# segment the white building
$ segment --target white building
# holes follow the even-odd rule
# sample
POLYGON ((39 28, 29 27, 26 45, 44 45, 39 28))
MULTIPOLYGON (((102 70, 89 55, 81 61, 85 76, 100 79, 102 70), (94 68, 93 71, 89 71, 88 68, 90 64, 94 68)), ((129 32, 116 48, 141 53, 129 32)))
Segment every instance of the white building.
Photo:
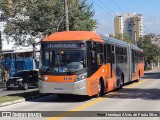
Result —
POLYGON ((125 13, 121 16, 116 16, 114 20, 114 25, 115 35, 118 34, 123 34, 121 35, 125 34, 129 36, 132 40, 136 40, 136 41, 140 38, 138 37, 142 37, 143 35, 143 18, 142 14, 130 13, 125 13))

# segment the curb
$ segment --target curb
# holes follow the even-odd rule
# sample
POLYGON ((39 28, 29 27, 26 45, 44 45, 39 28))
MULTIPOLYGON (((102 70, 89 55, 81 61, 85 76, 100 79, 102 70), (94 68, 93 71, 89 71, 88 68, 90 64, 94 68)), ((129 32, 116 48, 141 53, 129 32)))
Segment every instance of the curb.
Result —
POLYGON ((1 88, 0 91, 3 91, 7 88, 1 88))
POLYGON ((15 104, 20 103, 31 100, 43 97, 50 95, 48 94, 44 94, 40 95, 32 96, 28 98, 24 98, 13 101, 9 102, 2 103, 0 104, 0 108, 3 107, 15 104))
POLYGON ((0 104, 0 107, 2 107, 14 104, 22 102, 26 101, 25 100, 24 98, 10 102, 7 102, 0 104))

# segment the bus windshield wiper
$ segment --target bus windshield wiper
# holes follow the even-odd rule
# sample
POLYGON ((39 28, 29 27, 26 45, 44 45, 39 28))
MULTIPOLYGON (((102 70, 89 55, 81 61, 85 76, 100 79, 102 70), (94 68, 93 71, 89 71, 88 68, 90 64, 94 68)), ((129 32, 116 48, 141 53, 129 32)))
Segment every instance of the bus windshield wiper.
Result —
MULTIPOLYGON (((50 64, 48 68, 47 67, 46 72, 49 72, 49 70, 53 65, 54 64, 50 64)), ((54 68, 53 71, 55 72, 54 68)), ((50 71, 51 71, 51 70, 50 69, 50 71)))
POLYGON ((66 72, 72 75, 75 74, 74 72, 70 70, 66 67, 64 68, 69 72, 66 72))

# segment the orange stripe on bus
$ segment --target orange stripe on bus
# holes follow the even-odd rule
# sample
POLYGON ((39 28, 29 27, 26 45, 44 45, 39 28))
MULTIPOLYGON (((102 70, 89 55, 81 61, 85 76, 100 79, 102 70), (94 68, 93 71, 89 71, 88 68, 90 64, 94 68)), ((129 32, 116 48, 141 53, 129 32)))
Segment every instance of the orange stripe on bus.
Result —
POLYGON ((44 82, 57 82, 62 83, 75 82, 76 78, 76 75, 64 76, 56 76, 48 75, 44 75, 43 79, 44 77, 44 82))

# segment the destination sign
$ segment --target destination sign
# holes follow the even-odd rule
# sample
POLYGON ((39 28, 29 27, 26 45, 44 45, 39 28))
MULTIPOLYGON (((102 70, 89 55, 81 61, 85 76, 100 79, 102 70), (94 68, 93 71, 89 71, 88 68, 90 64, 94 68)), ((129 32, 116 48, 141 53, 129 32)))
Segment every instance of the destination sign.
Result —
POLYGON ((83 48, 84 47, 84 43, 49 43, 41 45, 44 46, 42 47, 46 49, 47 47, 47 49, 54 48, 83 48))

